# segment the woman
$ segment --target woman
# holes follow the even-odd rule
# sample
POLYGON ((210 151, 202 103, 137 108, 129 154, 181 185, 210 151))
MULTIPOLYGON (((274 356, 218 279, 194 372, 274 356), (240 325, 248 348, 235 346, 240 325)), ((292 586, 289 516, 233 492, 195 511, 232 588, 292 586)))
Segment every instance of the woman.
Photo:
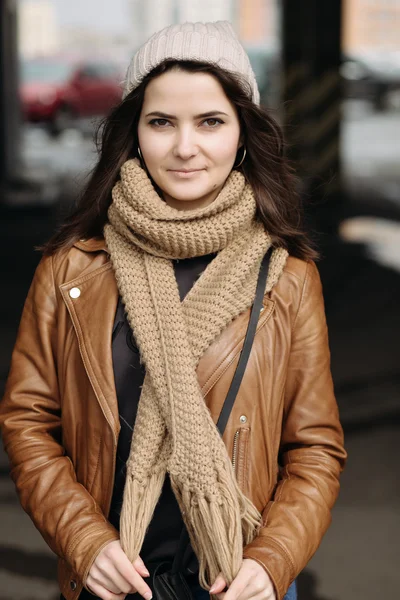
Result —
POLYGON ((59 559, 59 581, 62 594, 68 600, 92 596, 109 600, 136 593, 148 600, 152 593, 146 580, 151 566, 175 557, 184 518, 192 546, 184 575, 195 599, 209 596, 206 591, 226 600, 296 598, 295 579, 317 548, 329 524, 345 454, 330 372, 328 343, 320 280, 313 260, 316 256, 299 224, 299 212, 292 176, 283 156, 279 129, 259 103, 258 89, 249 61, 228 22, 171 26, 153 36, 133 58, 127 74, 123 102, 110 114, 104 129, 100 158, 76 211, 47 245, 26 301, 1 410, 2 433, 22 505, 59 559), (250 359, 223 438, 215 426, 238 360, 263 257, 272 245, 273 250, 261 313, 250 359))

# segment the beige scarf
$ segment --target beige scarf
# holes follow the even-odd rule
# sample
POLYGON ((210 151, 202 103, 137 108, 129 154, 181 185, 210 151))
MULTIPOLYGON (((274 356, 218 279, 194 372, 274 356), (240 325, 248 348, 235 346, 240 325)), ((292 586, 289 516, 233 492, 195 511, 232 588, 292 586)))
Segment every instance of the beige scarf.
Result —
MULTIPOLYGON (((241 173, 233 171, 216 200, 205 208, 180 211, 168 206, 155 191, 149 178, 134 158, 126 162, 121 169, 121 180, 115 185, 105 235, 120 291, 146 370, 128 461, 120 531, 122 547, 132 562, 138 556, 167 472, 200 565, 200 583, 207 590, 220 571, 230 584, 241 566, 243 545, 249 543, 257 534, 260 523, 260 514, 238 486, 226 448, 205 404, 196 375, 196 367, 202 355, 228 324, 253 303, 261 259, 272 243, 262 224, 255 219, 256 205, 252 191, 241 173), (218 252, 181 304, 171 259, 183 259, 218 252)), ((287 256, 286 250, 276 249, 272 255, 266 292, 275 285, 283 269, 287 256)))

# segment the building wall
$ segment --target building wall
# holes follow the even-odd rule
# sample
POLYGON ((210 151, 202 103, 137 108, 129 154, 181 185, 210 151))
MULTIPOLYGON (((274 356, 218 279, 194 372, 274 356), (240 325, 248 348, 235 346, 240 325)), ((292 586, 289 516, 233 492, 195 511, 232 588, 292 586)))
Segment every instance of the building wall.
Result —
POLYGON ((59 33, 56 16, 55 8, 51 0, 26 0, 18 3, 18 29, 19 51, 23 58, 31 58, 49 55, 55 53, 59 50, 59 33))
POLYGON ((278 0, 145 0, 129 0, 133 34, 134 46, 138 47, 153 33, 170 24, 187 21, 193 22, 200 21, 209 21, 228 20, 232 22, 241 39, 246 42, 257 44, 270 37, 271 31, 275 31, 275 12, 273 8, 278 0))
POLYGON ((234 21, 235 16, 234 11, 235 6, 233 0, 204 0, 200 1, 194 0, 179 0, 179 21, 182 22, 187 21, 191 22, 204 21, 212 21, 225 20, 234 21))
POLYGON ((243 43, 250 45, 262 45, 273 46, 277 44, 279 35, 278 15, 279 9, 279 0, 239 0, 237 4, 237 22, 239 35, 243 43))
POLYGON ((146 3, 141 0, 129 0, 132 29, 132 48, 135 50, 140 46, 155 32, 176 21, 174 17, 176 11, 176 0, 146 0, 146 3))
POLYGON ((343 16, 343 46, 345 51, 350 52, 354 51, 387 50, 399 51, 400 47, 400 0, 343 0, 343 5, 344 9, 343 16))

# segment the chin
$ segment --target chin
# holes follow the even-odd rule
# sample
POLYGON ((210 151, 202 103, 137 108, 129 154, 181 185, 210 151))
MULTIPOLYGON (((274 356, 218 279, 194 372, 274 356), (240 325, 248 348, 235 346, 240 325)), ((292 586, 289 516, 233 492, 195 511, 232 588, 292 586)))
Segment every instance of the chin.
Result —
POLYGON ((181 186, 177 189, 169 187, 164 191, 173 198, 179 201, 187 201, 187 202, 200 200, 213 192, 212 188, 208 189, 200 190, 198 185, 196 186, 188 186, 185 190, 185 186, 181 186))
POLYGON ((201 200, 208 195, 207 193, 203 195, 203 194, 199 195, 198 193, 196 194, 186 194, 170 193, 171 197, 178 201, 185 202, 190 202, 199 201, 201 200))

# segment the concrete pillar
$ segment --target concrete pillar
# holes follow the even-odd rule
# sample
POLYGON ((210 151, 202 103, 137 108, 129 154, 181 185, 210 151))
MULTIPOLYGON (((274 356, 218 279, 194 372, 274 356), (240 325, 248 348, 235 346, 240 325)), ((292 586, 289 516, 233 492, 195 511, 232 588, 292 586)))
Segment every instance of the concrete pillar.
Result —
POLYGON ((317 200, 323 199, 324 206, 317 209, 323 222, 322 227, 325 231, 335 227, 334 213, 340 201, 340 158, 341 82, 339 71, 341 59, 341 20, 342 0, 282 0, 283 11, 282 18, 284 77, 283 88, 285 134, 290 147, 290 156, 294 161, 307 193, 317 200))
MULTIPOLYGON (((20 149, 20 130, 21 116, 18 89, 18 64, 17 41, 17 0, 0 0, 0 190, 4 190, 5 186, 20 173, 21 164, 20 149)), ((0 194, 0 201, 4 194, 0 194)))

